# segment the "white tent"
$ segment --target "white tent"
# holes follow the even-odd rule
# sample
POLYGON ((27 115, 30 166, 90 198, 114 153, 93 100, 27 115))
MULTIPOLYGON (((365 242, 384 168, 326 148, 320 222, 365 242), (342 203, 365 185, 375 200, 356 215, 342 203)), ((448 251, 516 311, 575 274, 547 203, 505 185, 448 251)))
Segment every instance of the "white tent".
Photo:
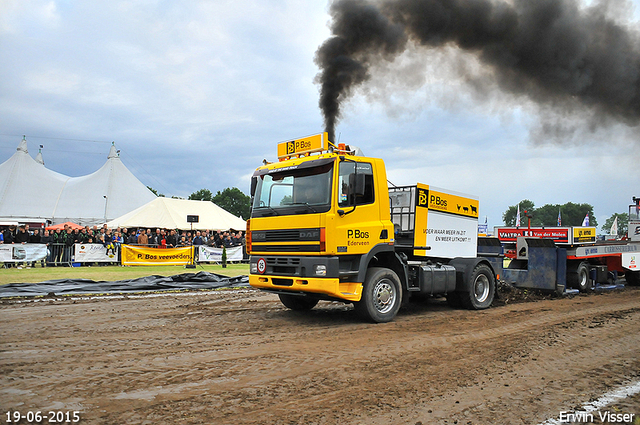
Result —
POLYGON ((41 163, 36 162, 28 153, 26 140, 22 139, 15 153, 6 161, 0 165, 0 221, 41 222, 51 219, 60 195, 67 182, 70 178, 45 168, 41 163))
POLYGON ((28 154, 27 143, 23 138, 14 154, 6 161, 0 165, 0 221, 39 222, 50 221, 54 224, 70 221, 83 225, 97 225, 119 216, 154 199, 155 195, 130 172, 122 163, 114 146, 112 146, 106 162, 99 170, 90 175, 78 177, 68 177, 45 168, 41 151, 35 160, 28 154))
POLYGON ((53 216, 54 223, 70 221, 85 225, 101 224, 109 220, 122 215, 156 198, 156 196, 125 167, 118 155, 115 146, 112 145, 107 161, 100 169, 89 175, 70 179, 61 195, 53 216))
POLYGON ((150 202, 118 218, 107 223, 108 228, 124 227, 129 228, 160 228, 189 230, 193 224, 193 230, 246 230, 246 222, 209 201, 188 200, 158 197, 150 202), (200 220, 196 223, 187 223, 187 215, 197 215, 200 220))

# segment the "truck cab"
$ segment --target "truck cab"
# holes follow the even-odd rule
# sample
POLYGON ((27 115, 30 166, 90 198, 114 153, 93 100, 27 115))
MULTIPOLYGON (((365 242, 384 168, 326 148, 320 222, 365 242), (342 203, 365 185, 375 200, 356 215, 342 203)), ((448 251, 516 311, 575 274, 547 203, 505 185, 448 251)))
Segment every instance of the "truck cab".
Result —
MULTIPOLYGON (((266 163, 254 171, 251 184, 252 212, 247 228, 247 249, 250 254, 250 283, 253 287, 278 294, 284 305, 295 310, 309 310, 320 300, 351 302, 362 316, 374 322, 391 321, 410 292, 433 291, 433 275, 440 283, 443 279, 441 294, 455 292, 457 279, 455 267, 432 264, 427 272, 421 271, 427 264, 425 256, 430 248, 426 246, 408 247, 407 231, 413 231, 422 246, 427 237, 426 228, 400 229, 391 216, 393 199, 389 192, 385 167, 382 159, 357 156, 348 146, 331 144, 325 133, 278 144, 278 162, 266 163), (397 235, 402 235, 404 246, 397 245, 397 235)), ((495 288, 495 274, 487 272, 481 292, 488 298, 485 288, 491 287, 491 302, 495 288)), ((413 213, 413 218, 422 218, 426 227, 427 216, 413 213)), ((472 207, 477 216, 477 203, 472 207)), ((475 238, 472 254, 475 258, 475 238)))

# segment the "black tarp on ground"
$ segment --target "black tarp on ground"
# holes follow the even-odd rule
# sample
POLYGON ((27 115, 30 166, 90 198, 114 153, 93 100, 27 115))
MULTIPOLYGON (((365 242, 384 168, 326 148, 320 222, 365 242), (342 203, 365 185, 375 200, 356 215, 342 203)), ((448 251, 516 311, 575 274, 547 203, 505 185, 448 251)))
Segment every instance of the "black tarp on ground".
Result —
POLYGON ((0 298, 7 297, 42 296, 53 294, 60 295, 98 294, 185 290, 204 289, 214 289, 228 287, 249 287, 247 276, 230 277, 202 271, 197 273, 185 273, 168 277, 155 275, 130 280, 112 281, 95 281, 87 279, 64 279, 52 280, 39 283, 14 283, 0 286, 0 298))

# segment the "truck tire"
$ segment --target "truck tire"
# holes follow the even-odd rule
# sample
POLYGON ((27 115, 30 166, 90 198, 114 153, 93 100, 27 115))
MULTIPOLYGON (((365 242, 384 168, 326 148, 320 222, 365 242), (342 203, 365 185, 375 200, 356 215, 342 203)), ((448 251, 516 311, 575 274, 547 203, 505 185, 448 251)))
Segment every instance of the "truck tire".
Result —
POLYGON ((633 286, 640 286, 640 271, 626 271, 625 274, 625 278, 628 285, 633 286))
POLYGON ((362 297, 360 301, 354 303, 355 310, 363 319, 377 323, 383 323, 392 321, 399 309, 402 301, 402 291, 400 281, 396 273, 392 270, 385 268, 372 267, 367 272, 364 283, 362 297))
POLYGON ((580 262, 575 270, 571 270, 567 272, 567 283, 571 288, 577 289, 581 292, 586 292, 591 289, 591 285, 589 277, 589 264, 586 262, 580 262))
POLYGON ((474 268, 472 273, 467 276, 466 291, 459 291, 458 296, 463 307, 476 310, 485 309, 491 306, 495 295, 496 284, 494 275, 490 267, 484 264, 479 264, 474 268))
POLYGON ((317 299, 311 298, 304 296, 300 296, 284 294, 278 294, 280 300, 284 306, 292 310, 297 311, 307 311, 313 309, 317 304, 319 300, 317 299))

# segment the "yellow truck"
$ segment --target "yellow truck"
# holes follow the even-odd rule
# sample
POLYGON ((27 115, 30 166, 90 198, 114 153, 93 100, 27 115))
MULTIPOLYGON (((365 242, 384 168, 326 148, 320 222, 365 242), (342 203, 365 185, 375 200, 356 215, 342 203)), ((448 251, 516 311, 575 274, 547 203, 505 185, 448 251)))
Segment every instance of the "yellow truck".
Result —
POLYGON ((414 296, 446 296, 450 304, 483 310, 492 304, 501 268, 502 249, 498 240, 479 242, 477 235, 478 198, 418 183, 412 186, 389 187, 383 160, 358 155, 357 150, 343 144, 335 145, 328 140, 327 132, 278 144, 278 162, 265 163, 254 172, 251 183, 252 211, 247 227, 247 249, 250 255, 250 283, 253 287, 278 294, 282 303, 292 310, 310 310, 322 299, 353 303, 357 312, 366 319, 375 322, 392 321, 403 302, 414 296))

